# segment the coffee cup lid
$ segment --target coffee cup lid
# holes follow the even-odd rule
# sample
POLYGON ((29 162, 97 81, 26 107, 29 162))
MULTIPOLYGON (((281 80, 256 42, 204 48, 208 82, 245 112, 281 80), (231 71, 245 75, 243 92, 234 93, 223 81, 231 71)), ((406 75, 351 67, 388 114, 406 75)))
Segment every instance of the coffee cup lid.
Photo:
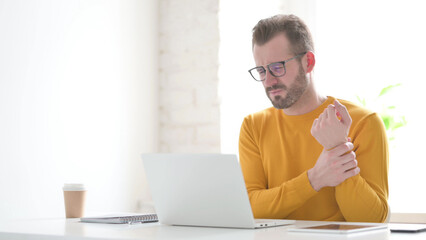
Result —
POLYGON ((77 184, 74 183, 70 184, 64 184, 63 189, 65 191, 84 191, 86 190, 86 186, 85 188, 84 184, 77 184))

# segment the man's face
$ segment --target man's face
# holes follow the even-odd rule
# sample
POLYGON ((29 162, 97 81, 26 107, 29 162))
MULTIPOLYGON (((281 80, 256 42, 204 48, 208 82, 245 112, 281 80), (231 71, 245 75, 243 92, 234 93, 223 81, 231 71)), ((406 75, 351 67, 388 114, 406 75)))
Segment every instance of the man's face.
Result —
MULTIPOLYGON (((308 85, 308 81, 305 72, 298 59, 286 62, 285 66, 286 70, 286 74, 281 77, 274 77, 267 69, 266 72, 266 79, 262 82, 264 86, 267 95, 274 107, 280 109, 286 109, 290 107, 299 100, 305 91, 308 85)), ((294 57, 290 50, 287 38, 284 34, 279 34, 262 46, 254 45, 253 52, 256 66, 262 66, 266 68, 268 64, 275 62, 283 61, 294 57)))

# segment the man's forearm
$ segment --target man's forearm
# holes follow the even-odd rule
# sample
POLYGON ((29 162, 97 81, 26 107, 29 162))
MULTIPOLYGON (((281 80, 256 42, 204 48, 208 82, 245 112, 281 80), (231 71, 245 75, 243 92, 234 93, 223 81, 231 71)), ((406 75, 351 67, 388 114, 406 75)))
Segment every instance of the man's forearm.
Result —
POLYGON ((317 193, 310 185, 306 172, 303 172, 302 174, 280 185, 280 186, 269 189, 256 188, 250 184, 248 184, 247 188, 251 204, 255 218, 271 218, 282 219, 287 218, 288 215, 305 204, 307 200, 316 195, 317 193))
POLYGON ((347 221, 356 222, 385 222, 388 212, 388 206, 384 189, 382 189, 378 186, 371 187, 360 175, 358 175, 348 179, 337 187, 335 192, 336 200, 343 215, 347 221))

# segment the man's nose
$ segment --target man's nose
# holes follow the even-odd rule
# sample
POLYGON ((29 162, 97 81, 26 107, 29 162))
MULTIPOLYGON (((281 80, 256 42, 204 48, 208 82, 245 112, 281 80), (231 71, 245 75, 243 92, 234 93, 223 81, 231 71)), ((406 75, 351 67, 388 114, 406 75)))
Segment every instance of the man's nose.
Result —
POLYGON ((278 83, 278 81, 277 77, 273 76, 269 70, 267 70, 266 73, 264 83, 264 85, 270 87, 268 86, 272 86, 278 83))

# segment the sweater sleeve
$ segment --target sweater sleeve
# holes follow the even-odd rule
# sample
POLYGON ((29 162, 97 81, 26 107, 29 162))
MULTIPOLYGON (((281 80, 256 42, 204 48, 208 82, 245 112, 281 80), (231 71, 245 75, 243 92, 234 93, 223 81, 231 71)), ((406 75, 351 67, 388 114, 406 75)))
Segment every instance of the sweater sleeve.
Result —
POLYGON ((348 179, 336 187, 335 196, 340 209, 346 221, 367 222, 384 222, 388 214, 388 206, 387 202, 388 194, 388 148, 387 139, 384 126, 381 120, 377 114, 374 113, 369 115, 355 126, 351 137, 353 140, 356 157, 360 170, 359 174, 348 179))
POLYGON ((309 199, 317 193, 310 184, 306 171, 294 178, 281 184, 280 186, 272 188, 268 188, 268 182, 263 165, 260 149, 253 124, 253 120, 248 117, 245 118, 240 131, 239 150, 240 161, 253 213, 255 218, 267 218, 284 219, 295 210, 300 207, 309 199))

